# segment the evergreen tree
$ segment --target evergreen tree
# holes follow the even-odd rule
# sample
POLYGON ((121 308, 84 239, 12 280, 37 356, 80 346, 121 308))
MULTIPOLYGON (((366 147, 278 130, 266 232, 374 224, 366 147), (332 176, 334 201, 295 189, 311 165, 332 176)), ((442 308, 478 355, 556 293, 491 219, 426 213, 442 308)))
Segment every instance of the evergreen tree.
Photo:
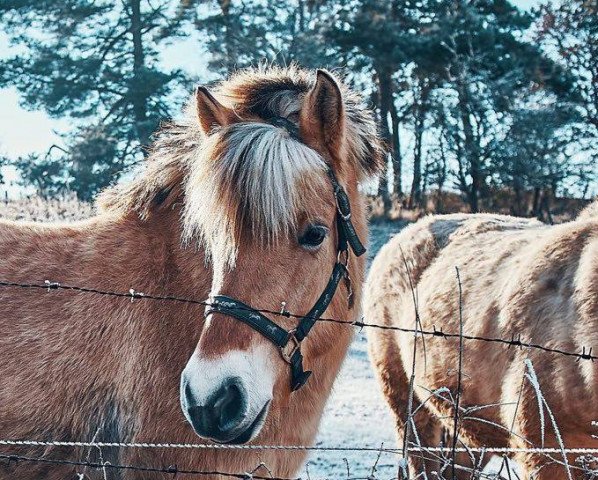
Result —
POLYGON ((570 125, 578 119, 577 112, 568 106, 554 102, 547 102, 547 104, 526 106, 512 111, 511 123, 506 133, 497 146, 495 158, 500 184, 511 188, 514 193, 515 200, 511 210, 517 215, 533 215, 545 220, 550 218, 550 201, 554 198, 566 179, 571 178, 581 172, 575 171, 582 166, 569 161, 567 148, 571 141, 568 131, 570 125), (524 202, 525 191, 534 191, 531 209, 524 202))
POLYGON ((458 128, 454 130, 451 145, 458 164, 457 173, 459 187, 466 197, 472 212, 480 211, 480 199, 487 191, 487 182, 494 169, 492 148, 504 122, 518 97, 529 95, 532 90, 542 89, 555 94, 564 101, 570 100, 571 82, 562 69, 545 55, 539 47, 523 40, 523 34, 531 25, 532 17, 522 12, 505 0, 482 0, 467 2, 458 0, 436 3, 428 13, 429 23, 423 40, 414 57, 420 68, 437 76, 436 83, 446 90, 452 90, 452 95, 447 92, 447 98, 452 98, 454 107, 451 113, 458 128))
MULTIPOLYGON (((164 72, 158 64, 158 48, 161 42, 178 34, 178 24, 169 21, 167 2, 157 3, 141 0, 126 0, 122 2, 87 0, 5 0, 0 4, 3 26, 18 54, 0 63, 0 86, 16 86, 26 108, 45 110, 51 117, 67 117, 80 126, 67 134, 66 143, 68 147, 61 155, 46 166, 53 171, 60 166, 60 175, 45 175, 48 191, 62 187, 50 185, 59 178, 73 186, 81 198, 89 198, 98 190, 110 182, 116 172, 142 156, 152 134, 161 120, 170 116, 171 108, 169 104, 176 82, 182 78, 181 71, 164 72)), ((47 158, 41 157, 34 159, 22 159, 18 164, 26 182, 41 182, 41 178, 26 178, 38 169, 44 170, 47 158), (34 162, 36 167, 28 168, 27 161, 34 162)))
POLYGON ((161 44, 196 27, 209 54, 211 71, 222 77, 239 68, 264 62, 287 65, 293 62, 309 67, 341 68, 348 80, 374 107, 389 152, 387 173, 381 178, 378 191, 388 213, 392 190, 400 200, 406 191, 409 206, 425 206, 425 190, 436 184, 439 190, 453 186, 460 190, 474 212, 491 206, 495 188, 520 189, 521 199, 527 190, 539 191, 538 198, 550 197, 573 183, 587 185, 592 177, 591 162, 596 160, 598 77, 595 2, 571 0, 545 6, 534 16, 519 10, 508 0, 421 0, 417 2, 393 0, 183 0, 153 4, 146 0, 126 0, 115 6, 104 0, 7 0, 0 5, 9 37, 24 53, 0 64, 0 82, 20 89, 25 107, 45 109, 52 116, 73 118, 76 127, 65 137, 65 151, 54 149, 50 155, 18 161, 23 176, 45 194, 74 189, 81 198, 89 198, 127 164, 143 156, 143 147, 160 119, 168 116, 173 108, 174 90, 184 77, 180 71, 164 72, 157 62, 161 44), (406 162, 412 162, 413 180, 405 189, 401 179, 406 162), (571 160, 575 147, 585 152, 584 161, 571 160), (530 26, 536 18, 535 41, 530 41, 530 26), (539 141, 530 143, 526 137, 533 134, 539 141))
POLYGON ((210 65, 211 71, 224 76, 237 69, 264 63, 288 65, 294 62, 310 67, 330 66, 322 39, 314 23, 314 19, 318 18, 325 7, 324 2, 314 2, 303 0, 271 0, 267 2, 231 0, 182 0, 180 4, 180 16, 191 21, 206 39, 206 45, 211 54, 210 65))
MULTIPOLYGON (((399 85, 397 75, 411 60, 412 46, 420 30, 420 16, 418 8, 411 2, 402 2, 395 0, 363 0, 354 2, 342 3, 332 10, 332 14, 320 20, 327 45, 331 43, 337 48, 339 55, 344 61, 343 66, 350 65, 354 76, 373 79, 374 91, 372 97, 379 114, 380 132, 390 151, 389 164, 393 169, 392 183, 395 194, 400 197, 403 193, 402 180, 403 166, 399 132, 402 119, 396 104, 399 85)), ((381 177, 378 192, 383 200, 385 213, 390 209, 389 175, 385 171, 381 177)))
POLYGON ((578 150, 588 158, 594 165, 598 164, 598 3, 594 0, 564 0, 557 3, 548 3, 540 8, 537 13, 536 39, 540 41, 548 54, 556 54, 557 61, 563 65, 572 75, 575 90, 582 99, 576 106, 580 116, 579 121, 571 130, 577 143, 578 150))

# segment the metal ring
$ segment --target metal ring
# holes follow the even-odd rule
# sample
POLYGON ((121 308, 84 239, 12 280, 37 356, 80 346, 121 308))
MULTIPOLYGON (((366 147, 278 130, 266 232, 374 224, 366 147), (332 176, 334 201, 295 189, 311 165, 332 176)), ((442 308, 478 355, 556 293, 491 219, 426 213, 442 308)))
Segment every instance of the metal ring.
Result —
POLYGON ((284 346, 280 347, 281 356, 282 356, 286 363, 291 364, 291 360, 293 356, 300 348, 301 342, 295 337, 296 329, 289 331, 289 336, 287 342, 284 346), (289 344, 291 347, 290 351, 288 351, 289 344))

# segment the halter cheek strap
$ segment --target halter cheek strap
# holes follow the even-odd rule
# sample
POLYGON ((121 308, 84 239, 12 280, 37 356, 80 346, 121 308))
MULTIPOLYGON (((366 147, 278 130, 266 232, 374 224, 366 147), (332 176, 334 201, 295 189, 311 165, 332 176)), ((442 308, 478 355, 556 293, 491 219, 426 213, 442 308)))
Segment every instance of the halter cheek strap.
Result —
POLYGON ((328 174, 333 186, 337 209, 337 221, 339 240, 339 244, 338 248, 339 252, 347 250, 346 243, 348 243, 356 256, 362 256, 366 251, 366 249, 360 240, 351 221, 352 215, 348 195, 339 183, 333 171, 329 167, 328 174), (341 245, 341 238, 344 239, 345 245, 341 245))

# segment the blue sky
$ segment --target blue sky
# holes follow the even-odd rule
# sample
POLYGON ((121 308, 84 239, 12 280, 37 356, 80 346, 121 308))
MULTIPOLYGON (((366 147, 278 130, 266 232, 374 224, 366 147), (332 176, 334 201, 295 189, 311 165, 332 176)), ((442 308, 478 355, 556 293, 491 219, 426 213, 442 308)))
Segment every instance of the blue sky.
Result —
MULTIPOLYGON (((13 158, 31 153, 44 152, 53 144, 61 145, 62 141, 58 133, 70 130, 72 126, 67 119, 51 119, 42 111, 29 111, 20 106, 20 97, 15 88, 0 89, 0 153, 9 157, 13 158)), ((162 62, 165 68, 179 68, 183 65, 188 72, 205 78, 207 70, 206 65, 207 57, 197 53, 197 38, 191 37, 168 46, 162 53, 162 62)), ((17 53, 9 47, 7 37, 0 31, 0 58, 6 58, 17 53)), ((512 2, 523 9, 529 9, 541 2, 537 0, 516 0, 512 2)), ((8 181, 15 178, 14 172, 7 170, 3 171, 8 181)))

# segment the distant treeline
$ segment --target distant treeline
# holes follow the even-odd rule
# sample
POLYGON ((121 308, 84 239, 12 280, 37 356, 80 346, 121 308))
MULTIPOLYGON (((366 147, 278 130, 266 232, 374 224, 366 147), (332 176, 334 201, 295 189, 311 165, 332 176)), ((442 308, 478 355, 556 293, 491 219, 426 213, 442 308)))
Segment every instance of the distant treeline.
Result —
POLYGON ((128 165, 144 157, 158 124, 176 114, 192 85, 207 79, 189 78, 185 65, 168 71, 159 60, 165 47, 186 36, 198 40, 187 61, 206 65, 211 79, 224 77, 236 69, 263 62, 339 69, 377 112, 380 130, 389 148, 387 173, 377 187, 384 213, 398 202, 409 208, 425 206, 427 192, 457 191, 471 212, 492 208, 499 193, 508 190, 513 214, 541 214, 557 196, 585 197, 595 192, 598 158, 598 9, 596 0, 566 0, 548 3, 526 13, 507 0, 195 0, 157 1, 125 0, 121 2, 90 0, 4 0, 0 5, 1 26, 20 53, 0 63, 0 87, 16 86, 26 107, 46 110, 52 117, 73 119, 74 129, 64 137, 64 144, 44 154, 3 160, 17 166, 25 185, 33 185, 41 195, 50 196, 70 191, 85 200, 113 181, 128 165))

